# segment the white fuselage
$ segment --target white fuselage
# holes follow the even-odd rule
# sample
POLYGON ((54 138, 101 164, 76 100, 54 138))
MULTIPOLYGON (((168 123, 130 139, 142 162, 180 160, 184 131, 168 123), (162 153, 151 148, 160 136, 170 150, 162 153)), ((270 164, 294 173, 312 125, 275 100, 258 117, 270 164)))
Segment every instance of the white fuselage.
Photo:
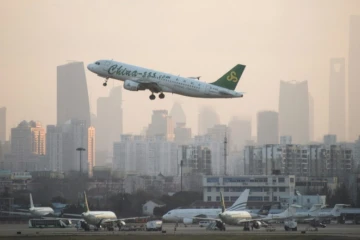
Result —
POLYGON ((175 209, 168 212, 164 215, 162 217, 163 220, 167 222, 180 222, 184 221, 184 218, 190 218, 194 217, 203 216, 211 218, 214 218, 218 217, 219 213, 221 213, 221 209, 175 209))
POLYGON ((110 211, 90 211, 82 214, 82 216, 86 223, 91 225, 98 226, 102 226, 106 225, 107 220, 115 220, 117 219, 116 214, 110 211))
POLYGON ((197 79, 182 77, 149 69, 127 64, 110 60, 100 60, 98 65, 93 63, 88 65, 89 70, 104 78, 110 78, 122 81, 130 80, 137 83, 152 84, 156 84, 161 88, 161 92, 168 92, 186 96, 202 98, 236 98, 243 97, 243 94, 232 90, 207 83, 202 82, 197 79))
POLYGON ((225 224, 232 225, 239 225, 239 221, 242 220, 249 220, 253 218, 251 214, 247 211, 226 211, 220 214, 219 213, 219 217, 225 224))
POLYGON ((35 208, 30 208, 29 211, 32 216, 38 217, 45 216, 50 214, 54 214, 54 210, 52 208, 48 207, 33 207, 35 208))

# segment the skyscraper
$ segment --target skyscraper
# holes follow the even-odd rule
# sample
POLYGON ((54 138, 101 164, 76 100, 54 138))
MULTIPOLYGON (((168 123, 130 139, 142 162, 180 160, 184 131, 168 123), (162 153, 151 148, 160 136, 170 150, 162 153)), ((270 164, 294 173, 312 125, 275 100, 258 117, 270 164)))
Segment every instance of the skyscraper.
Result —
POLYGON ((307 81, 299 82, 289 82, 281 81, 280 84, 279 111, 279 132, 281 136, 292 136, 292 140, 293 144, 307 144, 309 141, 309 104, 308 89, 308 85, 307 81))
POLYGON ((114 142, 119 140, 123 130, 123 123, 122 100, 122 87, 119 86, 111 89, 109 97, 102 97, 98 98, 97 103, 97 114, 95 126, 96 132, 96 151, 103 151, 112 152, 113 148, 112 146, 114 142))
POLYGON ((348 135, 348 140, 353 141, 359 137, 360 133, 360 109, 358 105, 360 101, 359 88, 360 90, 360 69, 359 65, 360 59, 360 16, 350 16, 349 43, 349 52, 348 75, 348 107, 349 113, 348 118, 349 122, 348 135))
POLYGON ((179 123, 186 123, 186 117, 184 112, 180 104, 181 103, 175 102, 170 112, 170 116, 171 116, 173 120, 175 125, 177 125, 179 123))
POLYGON ((203 135, 207 133, 209 128, 211 128, 218 124, 220 124, 220 120, 218 115, 214 109, 210 107, 207 106, 200 109, 200 111, 198 121, 198 131, 199 135, 203 135))
POLYGON ((90 111, 88 93, 86 80, 83 62, 74 62, 68 64, 62 65, 57 67, 57 125, 62 124, 71 119, 75 118, 79 120, 86 121, 87 126, 90 126, 90 111))
POLYGON ((336 135, 338 140, 342 141, 346 141, 346 108, 345 99, 346 95, 345 88, 345 58, 335 58, 330 60, 330 68, 329 91, 329 133, 336 135))
POLYGON ((6 140, 6 107, 2 107, 1 109, 0 107, 0 142, 4 143, 6 140))
POLYGON ((247 141, 251 140, 251 121, 239 119, 239 118, 234 117, 229 123, 229 131, 230 135, 229 136, 229 141, 231 144, 230 149, 236 151, 241 151, 246 144, 247 141))
POLYGON ((278 113, 273 111, 261 111, 263 112, 258 112, 257 117, 257 142, 259 145, 272 144, 278 144, 279 142, 279 138, 278 117, 278 113))

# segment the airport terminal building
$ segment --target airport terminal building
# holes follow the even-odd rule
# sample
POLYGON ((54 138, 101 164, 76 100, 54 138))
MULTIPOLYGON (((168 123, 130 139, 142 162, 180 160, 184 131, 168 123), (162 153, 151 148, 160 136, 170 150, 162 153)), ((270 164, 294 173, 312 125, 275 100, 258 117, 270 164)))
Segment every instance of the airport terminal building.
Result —
POLYGON ((251 190, 248 199, 249 205, 256 206, 260 206, 265 203, 276 202, 280 203, 284 207, 288 204, 296 203, 306 207, 310 206, 315 203, 325 203, 326 199, 325 196, 297 196, 295 193, 295 175, 248 175, 244 176, 205 176, 203 179, 203 202, 220 202, 220 191, 223 193, 225 202, 234 202, 246 188, 251 190))

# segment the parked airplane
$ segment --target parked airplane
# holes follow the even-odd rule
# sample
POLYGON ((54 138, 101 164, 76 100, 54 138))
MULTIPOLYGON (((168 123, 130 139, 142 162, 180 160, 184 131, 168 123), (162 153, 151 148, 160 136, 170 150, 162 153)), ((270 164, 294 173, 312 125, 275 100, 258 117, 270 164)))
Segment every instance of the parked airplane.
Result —
POLYGON ((315 220, 316 219, 328 219, 336 217, 338 217, 342 214, 339 212, 346 206, 351 206, 347 204, 335 204, 334 208, 330 211, 323 212, 319 212, 313 216, 315 220))
POLYGON ((308 211, 302 212, 296 212, 294 216, 294 219, 298 220, 303 219, 301 220, 306 220, 313 217, 318 215, 323 206, 322 204, 314 204, 308 211))
POLYGON ((205 220, 215 221, 217 228, 222 231, 226 230, 225 224, 232 225, 244 225, 244 230, 249 230, 249 224, 251 223, 254 228, 258 229, 262 226, 267 226, 266 220, 280 220, 289 218, 289 216, 293 216, 296 211, 295 206, 290 206, 287 210, 279 214, 269 214, 265 216, 257 214, 253 214, 246 210, 226 209, 225 206, 223 196, 221 192, 220 193, 221 202, 222 206, 222 210, 216 218, 211 218, 193 217, 194 219, 205 220))
MULTIPOLYGON (((97 230, 101 228, 106 228, 109 230, 113 230, 115 225, 116 226, 120 228, 126 224, 125 222, 126 220, 143 218, 144 217, 140 217, 124 218, 118 219, 115 213, 111 211, 90 211, 88 204, 86 193, 84 191, 85 210, 87 211, 81 214, 82 215, 76 214, 67 214, 65 215, 81 217, 83 219, 80 223, 81 226, 84 230, 89 231, 92 227, 92 226, 97 230)), ((78 219, 73 219, 76 220, 80 220, 78 219)))
POLYGON ((165 97, 164 92, 174 93, 185 96, 201 98, 239 98, 243 97, 244 92, 238 92, 234 91, 246 66, 238 64, 216 81, 212 83, 208 83, 199 81, 199 77, 182 77, 158 71, 118 62, 110 60, 99 60, 94 63, 89 64, 87 67, 90 71, 105 79, 104 86, 106 86, 109 78, 124 81, 124 89, 131 91, 150 90, 152 94, 148 97, 152 100, 156 99, 154 93, 160 93, 158 98, 162 99, 165 97))
MULTIPOLYGON (((164 215, 162 217, 163 220, 169 222, 182 222, 185 224, 192 224, 194 221, 195 217, 198 217, 202 219, 210 218, 214 218, 216 217, 221 213, 222 209, 216 208, 218 209, 174 209, 168 212, 164 215)), ((247 204, 249 193, 249 189, 247 189, 243 191, 239 197, 229 209, 230 210, 236 211, 245 210, 247 204)))
POLYGON ((50 207, 35 207, 33 203, 32 195, 30 192, 30 208, 28 209, 19 209, 19 211, 24 211, 22 212, 10 212, 0 211, 3 213, 7 213, 17 215, 25 215, 35 217, 42 217, 54 215, 54 210, 50 207))

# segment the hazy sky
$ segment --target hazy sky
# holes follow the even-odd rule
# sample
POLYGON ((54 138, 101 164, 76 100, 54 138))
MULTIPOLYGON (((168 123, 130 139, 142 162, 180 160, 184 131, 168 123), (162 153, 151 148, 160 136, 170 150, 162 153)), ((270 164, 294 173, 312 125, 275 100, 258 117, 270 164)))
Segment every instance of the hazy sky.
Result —
MULTIPOLYGON (((309 90, 314 98, 315 120, 315 139, 328 132, 328 100, 329 62, 332 57, 348 57, 349 16, 360 14, 360 1, 332 0, 233 0, 184 0, 180 1, 162 0, 104 0, 100 1, 90 0, 33 1, 7 0, 0 0, 0 105, 8 108, 8 127, 14 127, 22 120, 39 120, 46 124, 56 124, 56 65, 66 64, 68 60, 84 61, 85 65, 98 59, 111 59, 184 76, 202 76, 201 81, 212 82, 238 63, 248 65, 236 90, 247 92, 243 99, 211 100, 203 100, 167 94, 164 100, 149 101, 149 91, 135 92, 123 91, 124 129, 125 133, 137 133, 150 122, 152 109, 170 109, 175 100, 181 101, 189 124, 197 134, 197 114, 199 107, 205 104, 211 105, 219 112, 221 123, 227 123, 233 115, 251 118, 255 135, 256 113, 260 110, 278 110, 279 81, 284 80, 309 80, 309 90)), ((107 95, 114 80, 105 89, 102 85, 103 80, 86 69, 91 111, 96 113, 96 98, 107 95)))

